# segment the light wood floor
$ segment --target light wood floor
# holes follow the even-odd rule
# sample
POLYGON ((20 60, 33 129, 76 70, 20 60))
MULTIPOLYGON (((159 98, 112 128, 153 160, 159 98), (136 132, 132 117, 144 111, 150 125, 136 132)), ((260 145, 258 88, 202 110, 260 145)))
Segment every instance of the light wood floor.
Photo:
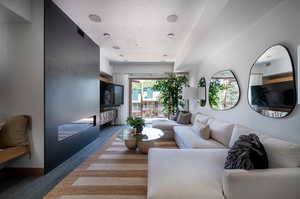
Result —
MULTIPOLYGON (((52 190, 43 199, 146 199, 147 191, 147 166, 148 159, 147 155, 127 150, 122 141, 116 135, 110 139, 110 141, 103 147, 93 154, 77 168, 65 178, 52 190)), ((164 148, 177 148, 175 142, 171 141, 160 141, 155 143, 155 147, 164 148)))

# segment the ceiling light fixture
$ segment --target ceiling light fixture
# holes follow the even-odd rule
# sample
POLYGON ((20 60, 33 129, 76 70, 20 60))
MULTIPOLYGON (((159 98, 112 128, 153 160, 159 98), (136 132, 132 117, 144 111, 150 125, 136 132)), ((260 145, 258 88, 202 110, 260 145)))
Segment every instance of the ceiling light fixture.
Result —
POLYGON ((95 14, 91 14, 90 13, 89 18, 92 22, 99 23, 102 21, 100 16, 95 14))
POLYGON ((174 33, 170 33, 166 36, 171 39, 175 37, 175 34, 174 33))
POLYGON ((167 16, 167 20, 169 23, 173 23, 177 22, 178 18, 178 16, 174 14, 167 16))
POLYGON ((107 39, 111 38, 111 35, 108 33, 104 33, 103 36, 106 40, 107 39))
POLYGON ((120 47, 118 46, 113 46, 112 48, 116 50, 120 50, 120 47))

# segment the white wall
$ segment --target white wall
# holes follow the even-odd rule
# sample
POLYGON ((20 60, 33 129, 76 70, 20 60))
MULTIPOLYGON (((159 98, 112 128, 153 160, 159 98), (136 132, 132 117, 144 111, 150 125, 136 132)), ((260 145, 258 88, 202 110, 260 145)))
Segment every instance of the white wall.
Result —
POLYGON ((0 4, 1 4, 11 11, 13 12, 24 19, 28 21, 32 20, 31 19, 31 0, 0 0, 0 4))
POLYGON ((6 23, 4 22, 0 24, 0 91, 1 95, 0 102, 0 114, 2 118, 18 114, 26 114, 32 116, 32 128, 30 133, 31 151, 32 149, 31 157, 27 156, 17 160, 12 163, 12 166, 21 167, 44 168, 44 138, 43 119, 44 115, 43 110, 43 70, 44 63, 43 14, 43 1, 39 0, 31 0, 31 13, 32 19, 31 23, 11 22, 6 23))
POLYGON ((123 62, 125 63, 111 63, 111 64, 113 68, 113 73, 132 74, 145 74, 147 77, 147 74, 151 75, 151 74, 155 75, 156 74, 158 75, 170 72, 173 72, 174 66, 174 64, 172 63, 135 63, 127 62, 129 63, 123 62))
POLYGON ((111 67, 108 57, 107 59, 107 53, 105 49, 104 48, 100 48, 100 71, 110 75, 112 75, 113 71, 112 65, 111 67))
MULTIPOLYGON (((283 119, 273 119, 261 116, 250 108, 247 101, 248 78, 251 67, 257 58, 269 47, 277 43, 282 43, 288 47, 291 52, 296 68, 297 66, 297 47, 300 43, 300 0, 288 0, 283 1, 262 17, 255 23, 230 43, 226 45, 216 53, 212 54, 208 52, 208 56, 201 60, 193 61, 194 65, 187 65, 186 67, 191 69, 190 74, 192 77, 192 84, 199 80, 200 76, 205 76, 208 84, 211 76, 216 72, 220 70, 231 69, 236 75, 240 85, 241 91, 241 96, 240 103, 234 109, 227 111, 214 111, 210 109, 208 103, 205 108, 201 108, 193 101, 190 109, 194 111, 201 111, 223 120, 244 124, 265 133, 268 133, 287 140, 300 143, 300 115, 299 106, 297 106, 293 113, 287 118, 283 119)), ((196 54, 198 49, 193 49, 196 54)))

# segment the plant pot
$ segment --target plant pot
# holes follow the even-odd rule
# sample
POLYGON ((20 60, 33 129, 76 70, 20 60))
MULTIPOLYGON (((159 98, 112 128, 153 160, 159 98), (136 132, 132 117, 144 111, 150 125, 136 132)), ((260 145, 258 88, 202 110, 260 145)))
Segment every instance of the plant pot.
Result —
POLYGON ((143 129, 143 126, 138 126, 140 127, 136 127, 136 133, 142 133, 143 129))

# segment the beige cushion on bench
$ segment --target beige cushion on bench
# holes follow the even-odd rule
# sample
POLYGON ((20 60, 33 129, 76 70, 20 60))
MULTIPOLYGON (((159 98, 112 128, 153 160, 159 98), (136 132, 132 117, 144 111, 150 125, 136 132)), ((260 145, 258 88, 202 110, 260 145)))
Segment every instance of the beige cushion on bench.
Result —
POLYGON ((19 116, 15 116, 11 117, 5 121, 5 123, 0 132, 0 148, 11 147, 28 145, 28 138, 27 131, 29 120, 28 116, 20 115, 19 116))

